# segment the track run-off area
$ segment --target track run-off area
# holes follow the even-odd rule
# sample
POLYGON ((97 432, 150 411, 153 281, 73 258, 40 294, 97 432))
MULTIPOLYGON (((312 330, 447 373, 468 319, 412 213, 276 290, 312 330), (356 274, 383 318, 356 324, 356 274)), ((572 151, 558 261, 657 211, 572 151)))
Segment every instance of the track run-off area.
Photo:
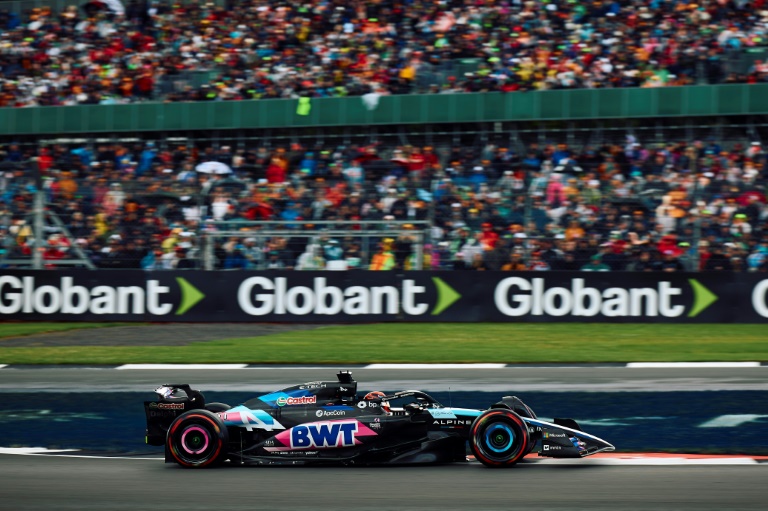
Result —
POLYGON ((275 367, 267 366, 178 368, 158 366, 86 367, 5 367, 0 370, 0 472, 2 509, 191 509, 379 509, 506 509, 523 506, 539 509, 761 509, 764 505, 768 466, 768 366, 748 365, 670 367, 613 365, 607 366, 447 366, 275 367), (552 460, 531 455, 511 470, 490 470, 475 462, 429 467, 224 467, 212 470, 186 470, 162 462, 162 449, 145 446, 142 401, 153 398, 152 389, 164 383, 188 383, 204 392, 208 400, 236 404, 256 395, 305 381, 333 380, 338 369, 351 369, 361 391, 416 389, 427 391, 446 405, 485 408, 505 395, 518 395, 542 417, 573 417, 584 429, 615 444, 618 451, 579 460, 552 460))

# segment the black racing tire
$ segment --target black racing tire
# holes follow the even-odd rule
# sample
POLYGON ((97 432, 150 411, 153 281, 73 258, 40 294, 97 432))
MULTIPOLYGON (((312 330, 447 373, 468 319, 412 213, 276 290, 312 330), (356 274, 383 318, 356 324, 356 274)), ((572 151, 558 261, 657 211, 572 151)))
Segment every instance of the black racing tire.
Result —
POLYGON ((231 406, 223 403, 217 402, 213 402, 205 404, 205 409, 211 412, 216 413, 223 412, 231 409, 231 406))
POLYGON ((181 415, 174 420, 168 430, 166 442, 171 459, 184 468, 202 468, 215 466, 221 463, 227 456, 228 431, 223 422, 215 413, 205 410, 191 410, 181 415))
POLYGON ((470 429, 469 441, 471 449, 477 460, 487 467, 494 468, 512 467, 530 451, 530 440, 526 424, 518 414, 506 408, 497 408, 485 411, 474 421, 470 429))
MULTIPOLYGON (((499 404, 493 406, 496 407, 506 407, 510 409, 521 417, 537 419, 537 416, 531 408, 519 398, 515 396, 505 396, 499 404)), ((532 452, 541 436, 541 432, 534 432, 529 434, 530 438, 529 446, 526 454, 532 452)))

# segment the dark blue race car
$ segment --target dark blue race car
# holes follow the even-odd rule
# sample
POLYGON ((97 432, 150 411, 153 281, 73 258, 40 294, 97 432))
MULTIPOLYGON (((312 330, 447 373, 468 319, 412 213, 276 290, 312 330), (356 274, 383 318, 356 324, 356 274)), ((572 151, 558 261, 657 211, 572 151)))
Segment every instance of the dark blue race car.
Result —
POLYGON ((175 462, 184 467, 211 467, 228 460, 236 464, 398 464, 459 462, 467 460, 467 444, 478 461, 489 467, 511 467, 539 445, 539 455, 557 458, 578 458, 615 449, 610 443, 582 431, 573 419, 555 419, 552 423, 539 420, 532 409, 516 397, 505 397, 486 410, 445 407, 426 393, 416 390, 407 390, 388 395, 377 391, 358 397, 357 383, 347 371, 338 372, 337 381, 307 382, 254 398, 234 407, 221 403, 207 403, 202 393, 185 384, 167 384, 156 389, 158 399, 145 402, 148 445, 165 445, 165 462, 175 462))

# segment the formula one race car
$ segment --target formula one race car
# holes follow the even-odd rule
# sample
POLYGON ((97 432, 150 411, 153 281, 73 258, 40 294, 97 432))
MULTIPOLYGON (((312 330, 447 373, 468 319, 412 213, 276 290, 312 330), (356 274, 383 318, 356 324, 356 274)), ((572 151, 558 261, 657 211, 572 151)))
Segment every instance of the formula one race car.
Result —
POLYGON ((408 390, 386 395, 382 392, 371 392, 361 398, 357 396, 357 383, 348 371, 338 372, 338 381, 316 381, 293 386, 249 400, 235 407, 219 403, 206 403, 203 394, 185 384, 166 384, 155 390, 160 399, 145 402, 147 425, 146 442, 151 445, 165 445, 165 462, 175 462, 184 467, 212 467, 228 459, 235 464, 392 464, 441 463, 467 460, 467 442, 476 459, 488 467, 510 467, 540 444, 539 455, 557 458, 578 458, 614 449, 614 445, 584 432, 573 419, 554 419, 553 423, 539 420, 534 412, 517 397, 506 397, 486 410, 445 407, 423 391, 408 390))

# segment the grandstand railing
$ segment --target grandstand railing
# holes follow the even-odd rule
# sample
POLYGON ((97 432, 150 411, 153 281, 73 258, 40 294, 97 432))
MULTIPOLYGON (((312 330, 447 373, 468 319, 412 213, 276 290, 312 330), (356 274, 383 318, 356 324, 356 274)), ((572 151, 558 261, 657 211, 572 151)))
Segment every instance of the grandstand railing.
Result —
POLYGON ((0 135, 38 135, 62 133, 72 134, 203 130, 270 129, 290 128, 467 123, 507 121, 566 121, 638 118, 680 118, 767 114, 768 110, 768 83, 675 87, 610 89, 558 90, 504 93, 471 93, 380 96, 375 108, 359 97, 310 99, 310 110, 299 108, 299 99, 169 103, 153 102, 122 105, 93 105, 54 107, 0 108, 0 135))

